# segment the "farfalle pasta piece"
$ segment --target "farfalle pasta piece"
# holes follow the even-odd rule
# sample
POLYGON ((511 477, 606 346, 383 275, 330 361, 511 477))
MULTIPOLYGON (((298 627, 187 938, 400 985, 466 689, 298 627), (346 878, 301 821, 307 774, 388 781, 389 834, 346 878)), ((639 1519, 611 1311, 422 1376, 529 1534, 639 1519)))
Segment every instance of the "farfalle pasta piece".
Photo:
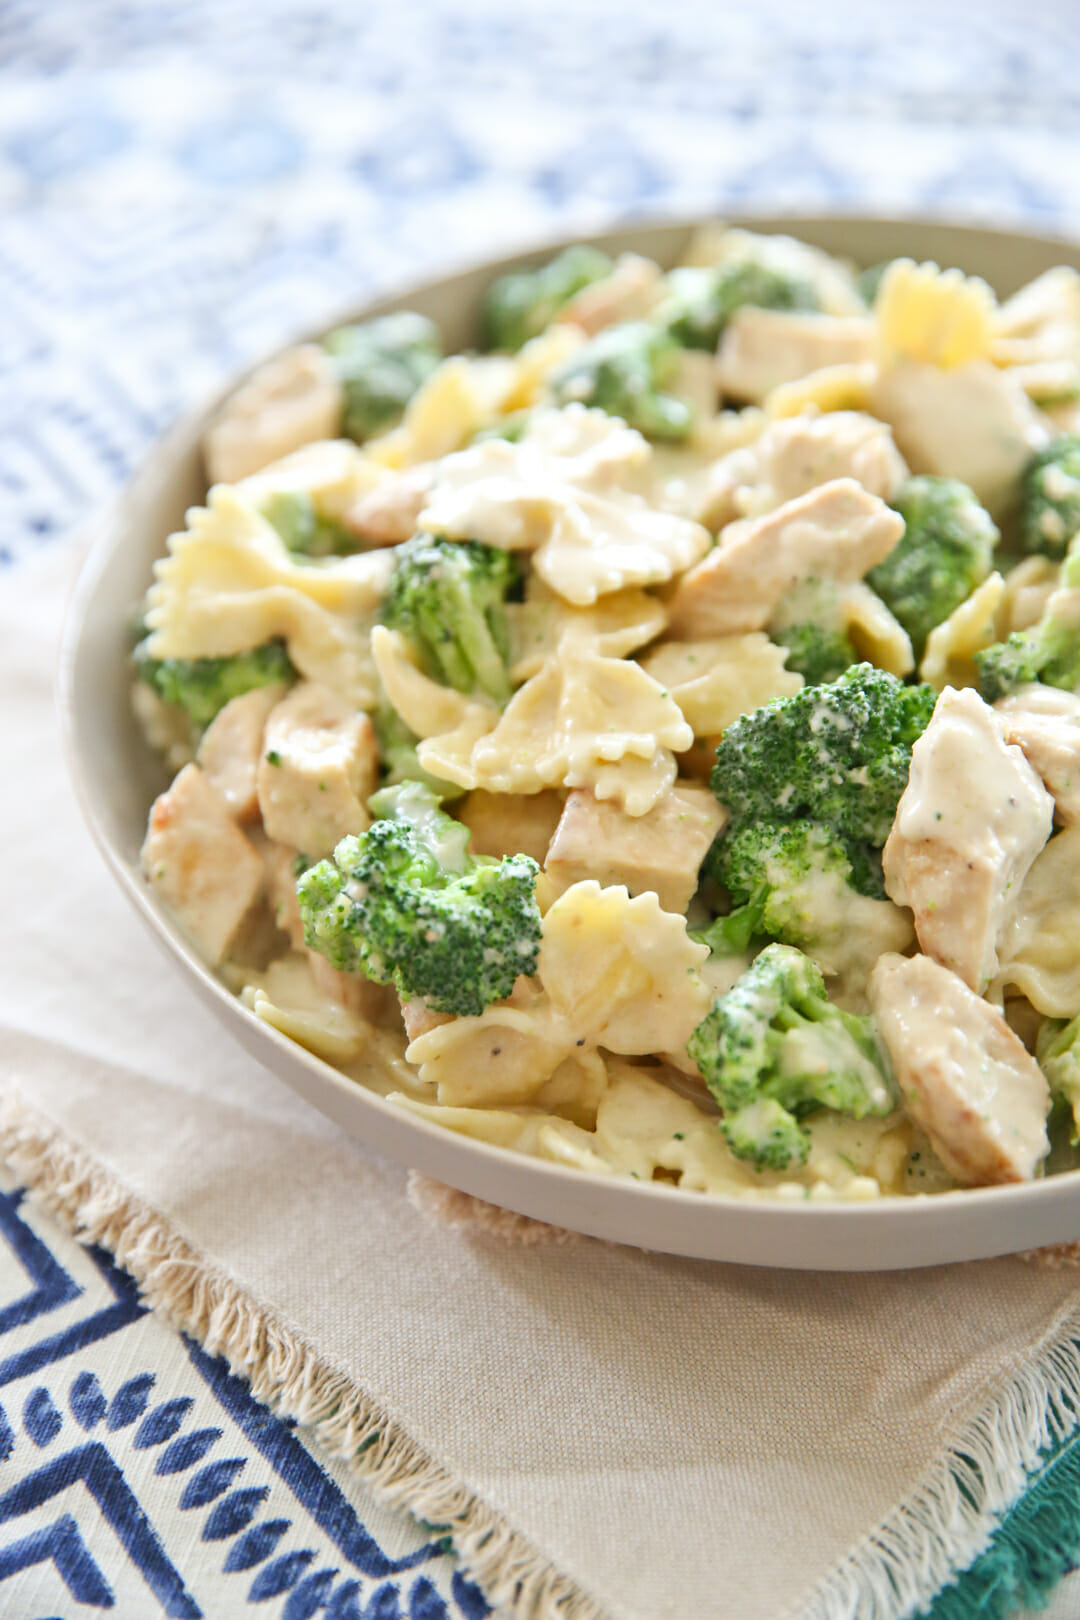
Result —
POLYGON ((674 1091, 653 1073, 626 1063, 612 1062, 609 1066, 609 1084, 598 1108, 593 1151, 615 1171, 641 1181, 653 1181, 658 1170, 674 1177, 682 1188, 705 1192, 729 1192, 751 1188, 757 1179, 753 1170, 730 1151, 715 1120, 693 1102, 674 1091))
POLYGON ((537 989, 487 1008, 481 1016, 453 1019, 421 1034, 407 1049, 407 1059, 418 1066, 422 1085, 436 1085, 440 1104, 488 1107, 529 1102, 569 1058, 581 1065, 580 1087, 595 1095, 599 1080, 597 1047, 625 1055, 653 1053, 668 1044, 682 1046, 709 1009, 711 997, 699 974, 708 949, 689 938, 684 917, 662 911, 654 893, 631 898, 625 888, 603 888, 591 879, 574 885, 552 903, 543 920, 537 989))
POLYGON ((1033 401, 1040 405, 1052 406, 1080 399, 1080 275, 1073 267, 1059 266, 1045 272, 1006 301, 997 312, 991 357, 997 365, 1009 368, 1033 401))
POLYGON ((510 635, 510 674, 515 683, 530 679, 555 651, 567 628, 592 642, 604 656, 622 659, 657 638, 667 625, 667 614, 662 602, 638 586, 604 596, 590 608, 576 608, 563 601, 541 581, 532 576, 527 587, 524 603, 508 603, 506 611, 510 635))
POLYGON ((663 642, 642 660, 642 667, 670 694, 697 738, 717 735, 739 717, 776 698, 792 695, 804 685, 802 676, 785 668, 786 649, 773 643, 762 631, 698 641, 663 642))
POLYGON ((991 288, 978 277, 970 277, 956 269, 943 270, 932 262, 917 264, 904 258, 893 262, 883 276, 874 306, 879 365, 884 369, 907 360, 948 370, 990 356, 994 340, 997 303, 991 288))
POLYGON ((915 662, 910 637, 881 598, 862 581, 842 586, 838 606, 838 614, 844 630, 860 659, 873 663, 878 668, 902 678, 913 670, 915 662))
POLYGON ((516 693, 494 727, 471 741, 467 728, 422 742, 417 751, 423 768, 462 787, 509 793, 534 793, 553 786, 590 787, 598 798, 617 798, 630 815, 644 815, 672 784, 676 774, 674 753, 690 747, 694 735, 671 696, 637 664, 629 660, 606 657, 574 633, 565 633, 556 654, 516 693))
POLYGON ((688 937, 685 917, 663 911, 655 894, 647 892, 631 899, 625 887, 602 888, 594 879, 573 884, 549 909, 543 921, 538 977, 553 1008, 577 1038, 622 1055, 650 1054, 669 1046, 681 1049, 708 1010, 712 999, 699 974, 709 950, 688 937))
POLYGON ((314 982, 307 961, 298 954, 292 953, 270 964, 263 975, 248 974, 240 994, 243 1003, 260 1019, 316 1055, 332 1063, 342 1063, 358 1056, 368 1044, 372 1033, 371 1025, 333 999, 314 982))
POLYGON ((515 369, 513 381, 501 403, 501 411, 506 414, 528 408, 550 399, 549 379, 569 361, 586 340, 585 332, 577 326, 556 324, 526 343, 511 361, 515 369))
POLYGON ((189 511, 187 528, 169 537, 169 555, 157 563, 147 601, 148 655, 153 658, 194 658, 235 654, 280 636, 300 673, 329 687, 366 709, 374 702, 376 687, 369 633, 393 563, 389 553, 376 552, 306 564, 290 554, 276 530, 231 487, 221 485, 211 490, 207 506, 189 511))
POLYGON ((341 429, 344 412, 344 392, 328 356, 318 344, 304 344, 288 349, 255 371, 239 389, 229 397, 205 433, 204 451, 210 483, 238 481, 308 443, 335 438, 341 429))
POLYGON ((495 726, 499 711, 482 699, 470 698, 426 676, 415 663, 409 644, 400 632, 378 624, 371 632, 372 656, 386 699, 418 738, 468 735, 474 739, 495 726))
POLYGON ((780 384, 769 393, 763 403, 762 410, 771 420, 779 420, 813 411, 824 414, 840 411, 867 411, 870 407, 870 400, 876 369, 872 362, 829 365, 813 372, 802 378, 780 384))
POLYGON ((531 1010, 502 1003, 490 1006, 480 1016, 452 1018, 421 1035, 407 1047, 406 1058, 419 1067, 421 1083, 436 1086, 439 1103, 459 1107, 515 1106, 529 1101, 575 1049, 573 1041, 544 998, 537 996, 531 1010))
POLYGON ((627 475, 647 469, 651 450, 642 436, 606 413, 571 404, 562 410, 540 410, 518 443, 492 439, 446 459, 419 521, 425 529, 454 538, 478 540, 504 549, 533 551, 533 568, 550 589, 575 607, 589 607, 600 597, 631 586, 664 583, 701 558, 710 547, 708 532, 689 519, 652 508, 640 495, 625 487, 627 475))
POLYGON ((1014 567, 1005 575, 1005 594, 1002 606, 1000 629, 1003 637, 1031 627, 1042 617, 1051 596, 1057 587, 1061 567, 1046 556, 1032 554, 1014 567))
POLYGON ((1069 827, 1050 839, 1031 867, 1013 904, 1011 921, 1004 930, 998 946, 999 969, 989 993, 998 1000, 1011 991, 1023 994, 1039 1012, 1049 1017, 1071 1018, 1080 1012, 1080 953, 1076 950, 1080 932, 1080 827, 1069 827))
POLYGON ((462 448, 480 430, 493 424, 503 412, 518 380, 514 361, 500 356, 472 358, 455 356, 440 363, 424 381, 408 403, 399 426, 367 442, 364 449, 373 460, 389 468, 399 470, 438 459, 462 448))
POLYGON ((511 1107, 456 1107, 427 1102, 402 1092, 390 1092, 389 1100, 411 1114, 468 1137, 596 1174, 611 1174, 613 1168, 594 1151, 594 1136, 571 1120, 534 1108, 527 1110, 511 1107))
POLYGON ((275 494, 299 492, 309 495, 321 517, 341 520, 357 502, 390 479, 389 472, 350 440, 331 438, 305 445, 236 483, 237 494, 249 505, 258 506, 275 494))
POLYGON ((930 632, 919 672, 919 677, 941 691, 947 686, 961 687, 979 685, 975 654, 1000 639, 1007 584, 1000 573, 994 572, 945 620, 930 632))

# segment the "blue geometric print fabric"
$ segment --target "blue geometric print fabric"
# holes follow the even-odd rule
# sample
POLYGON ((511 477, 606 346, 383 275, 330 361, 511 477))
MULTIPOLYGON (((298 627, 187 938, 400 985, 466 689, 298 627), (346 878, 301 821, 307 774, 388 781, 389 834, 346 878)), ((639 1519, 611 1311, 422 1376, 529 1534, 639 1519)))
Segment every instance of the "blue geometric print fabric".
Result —
POLYGON ((1080 168, 1073 155, 1080 126, 1072 0, 1021 8, 1011 0, 956 4, 769 0, 750 6, 618 0, 507 6, 506 0, 395 0, 394 4, 285 0, 0 0, 0 563, 68 532, 92 516, 173 417, 245 360, 348 299, 526 239, 645 213, 842 209, 956 214, 1062 230, 1080 227, 1080 168))
POLYGON ((101 1250, 82 1247, 36 1211, 5 1175, 0 1178, 0 1614, 7 1620, 67 1620, 108 1610, 120 1620, 224 1620, 248 1612, 279 1620, 479 1620, 491 1612, 475 1586, 463 1579, 435 1532, 421 1530, 409 1517, 382 1508, 344 1467, 312 1455, 301 1430, 272 1416, 222 1364, 164 1326, 139 1303, 132 1283, 101 1250))

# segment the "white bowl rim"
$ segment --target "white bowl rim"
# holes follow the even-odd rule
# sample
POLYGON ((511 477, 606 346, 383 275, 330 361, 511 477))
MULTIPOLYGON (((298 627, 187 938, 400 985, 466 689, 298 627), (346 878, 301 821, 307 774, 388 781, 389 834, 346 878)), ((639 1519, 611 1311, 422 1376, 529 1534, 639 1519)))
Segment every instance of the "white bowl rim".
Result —
MULTIPOLYGON (((407 305, 469 270, 497 275, 581 241, 610 246, 624 236, 690 230, 713 221, 711 214, 629 222, 607 231, 554 236, 499 258, 475 260, 358 305, 354 302, 278 344, 181 418, 150 448, 126 488, 93 526, 93 536, 65 612, 58 669, 58 694, 63 748, 78 804, 106 864, 142 921, 234 1037, 278 1076, 367 1145, 468 1193, 557 1226, 659 1252, 782 1268, 854 1271, 910 1268, 999 1255, 1080 1237, 1080 1169, 1026 1184, 957 1190, 931 1195, 885 1195, 868 1201, 750 1198, 687 1191, 664 1182, 642 1182, 570 1168, 462 1135, 404 1111, 308 1052, 249 1011, 199 959, 182 933, 121 853, 109 833, 80 723, 79 671, 85 652, 84 629, 109 559, 149 475, 256 369, 291 343, 314 338, 338 325, 407 305)), ((775 216, 743 214, 726 222, 769 232, 866 226, 1034 244, 1075 258, 1078 243, 1050 235, 887 215, 794 213, 775 216)))

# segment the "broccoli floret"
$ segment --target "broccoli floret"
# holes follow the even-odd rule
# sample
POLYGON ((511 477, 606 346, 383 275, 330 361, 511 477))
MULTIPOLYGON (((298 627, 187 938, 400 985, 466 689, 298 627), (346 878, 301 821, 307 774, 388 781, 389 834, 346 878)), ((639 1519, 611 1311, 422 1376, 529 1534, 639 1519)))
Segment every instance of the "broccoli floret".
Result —
POLYGON ((562 308, 577 292, 610 274, 613 267, 610 256, 595 248, 580 244, 567 248, 547 264, 534 270, 511 273, 497 279, 487 290, 481 317, 483 337, 487 347, 515 352, 527 341, 544 331, 562 308))
POLYGON ((1080 1041, 1080 1015, 1069 1022, 1056 1019, 1045 1019, 1040 1029, 1036 1044, 1036 1055, 1054 1097, 1064 1102, 1072 1112, 1073 1123, 1071 1138, 1074 1145, 1080 1142, 1080 1041))
POLYGON ((687 403, 662 391, 678 367, 679 345, 661 328, 646 322, 627 322, 608 327, 584 345, 550 380, 558 403, 580 402, 619 417, 651 439, 680 441, 692 431, 693 413, 687 403))
POLYGON ((357 549, 356 540, 339 521, 320 515, 310 494, 302 490, 283 490, 274 492, 261 503, 260 512, 280 535, 288 549, 299 554, 313 557, 348 554, 357 549))
POLYGON ((395 549, 394 570, 382 608, 383 623, 401 632, 414 646, 428 675, 466 694, 482 694, 503 705, 509 699, 511 688, 507 665, 509 643, 505 609, 507 594, 519 582, 519 567, 510 553, 475 542, 453 542, 422 533, 395 549))
POLYGON ((724 1113, 721 1128, 731 1150, 760 1169, 780 1169, 805 1160, 810 1142, 798 1121, 823 1107, 857 1118, 890 1114, 895 1104, 893 1085, 870 1018, 849 1014, 828 1001, 822 974, 801 951, 776 944, 767 947, 727 994, 720 997, 690 1038, 687 1049, 724 1113))
POLYGON ((754 261, 746 260, 709 268, 685 267, 672 271, 667 278, 667 294, 657 317, 679 344, 687 348, 715 351, 727 322, 738 309, 747 305, 770 309, 814 311, 821 309, 817 293, 810 283, 754 261))
POLYGON ((916 657, 920 658, 930 631, 946 619, 989 574, 999 533, 991 518, 967 486, 952 478, 924 475, 909 478, 890 503, 905 520, 905 533, 884 560, 867 575, 867 581, 882 598, 910 636, 916 657))
POLYGON ((164 702, 183 707, 196 731, 203 731, 229 701, 259 687, 296 680, 296 672, 281 641, 273 640, 249 651, 229 656, 156 660, 145 653, 145 640, 135 650, 133 657, 136 674, 151 687, 164 702))
POLYGON ((792 1113, 773 1097, 763 1096, 724 1116, 720 1130, 735 1157, 750 1161, 758 1171, 781 1171, 793 1162, 797 1165, 805 1161, 809 1146, 809 1138, 792 1113))
POLYGON ((979 692, 985 702, 991 703, 1025 685, 1036 682, 1040 679, 1041 662, 1038 639, 1027 633, 1015 632, 1002 641, 976 652, 974 658, 978 672, 979 692))
POLYGON ((809 686, 833 682, 846 670, 858 661, 858 654, 844 629, 827 627, 812 622, 793 624, 773 632, 778 643, 788 649, 786 668, 802 675, 809 686))
POLYGON ((843 593, 836 581, 821 577, 810 577, 787 591, 774 610, 769 629, 774 641, 788 649, 787 668, 803 675, 808 684, 826 684, 835 680, 859 658, 846 630, 843 593))
POLYGON ((734 909, 695 936, 708 944, 714 955, 742 954, 754 938, 763 936, 809 950, 820 940, 822 914, 830 915, 844 906, 845 895, 852 891, 852 866, 845 849, 828 827, 803 819, 794 823, 752 823, 719 840, 709 862, 709 875, 720 879, 730 893, 734 909))
POLYGON ((297 891, 307 944, 340 970, 363 973, 377 983, 393 983, 403 998, 421 997, 434 1009, 458 1015, 479 1015, 486 1006, 509 995, 518 976, 536 971, 540 938, 540 916, 534 894, 538 864, 523 854, 496 860, 468 854, 469 830, 439 809, 437 795, 415 781, 380 790, 370 801, 371 814, 379 817, 364 834, 343 838, 331 859, 319 862, 299 877, 297 891))
POLYGON ((372 720, 383 771, 382 785, 389 787, 409 781, 419 781, 438 797, 445 801, 461 797, 465 789, 457 785, 445 782, 425 770, 420 764, 416 751, 417 737, 393 708, 386 704, 381 704, 373 711, 372 720))
POLYGON ((1052 594, 1039 620, 1028 630, 1013 633, 1003 641, 976 652, 974 656, 979 678, 979 691, 985 702, 991 703, 1023 686, 1036 681, 1071 691, 1080 691, 1080 628, 1070 607, 1070 596, 1080 585, 1080 539, 1080 535, 1071 545, 1061 568, 1058 585, 1064 595, 1052 594))
POLYGON ((325 336, 323 344, 334 362, 345 393, 344 432, 358 443, 388 428, 401 414, 415 392, 442 358, 439 331, 431 321, 417 313, 405 311, 337 329, 325 336))
POLYGON ((1080 436, 1065 434, 1055 438, 1032 457, 1026 467, 1021 480, 1020 529, 1022 543, 1027 551, 1045 554, 1054 559, 1061 558, 1072 541, 1080 532, 1080 436))
POLYGON ((880 870, 874 853, 885 844, 909 773, 912 746, 929 722, 937 695, 929 685, 906 686, 895 677, 862 662, 828 685, 806 687, 791 697, 776 699, 734 721, 723 734, 711 778, 713 792, 732 814, 728 837, 755 823, 795 822, 807 817, 831 829, 852 865, 852 886, 861 894, 881 896, 880 870))

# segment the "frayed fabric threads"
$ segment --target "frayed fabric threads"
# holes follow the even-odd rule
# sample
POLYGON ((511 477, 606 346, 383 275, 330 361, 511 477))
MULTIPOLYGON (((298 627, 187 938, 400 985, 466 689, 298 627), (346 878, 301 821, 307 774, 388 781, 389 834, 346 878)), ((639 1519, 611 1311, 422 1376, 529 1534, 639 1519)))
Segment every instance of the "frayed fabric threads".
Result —
POLYGON ((922 1487, 875 1530, 813 1593, 785 1616, 783 1620, 905 1620, 924 1611, 943 1588, 969 1568, 990 1546, 1004 1516, 1022 1497, 1045 1449, 1076 1432, 1080 1409, 1080 1313, 1073 1312, 1048 1337, 1029 1364, 1012 1368, 1012 1381, 968 1422, 922 1487))
MULTIPOLYGON (((253 1394, 276 1412, 307 1425, 327 1452, 343 1458, 384 1497, 446 1532, 465 1570, 494 1602, 526 1620, 608 1620, 611 1612, 551 1563, 533 1541, 448 1472, 351 1380, 176 1233, 162 1216, 120 1186, 107 1169, 15 1095, 0 1109, 0 1153, 43 1206, 56 1212, 81 1240, 102 1245, 134 1276, 147 1303, 250 1381, 253 1394)), ((1012 1362, 1005 1387, 978 1395, 978 1409, 913 1493, 777 1620, 911 1620, 990 1548, 1003 1519, 1022 1501, 1046 1449, 1076 1431, 1080 1405, 1080 1309, 1071 1306, 1030 1352, 1012 1362)), ((452 1224, 507 1235, 472 1199, 465 1208, 450 1190, 414 1177, 412 1200, 452 1224)), ((513 1237, 516 1243, 561 1242, 552 1230, 513 1237)))
POLYGON ((81 1242, 103 1246, 135 1279, 145 1302, 172 1325, 194 1338, 208 1354, 224 1357, 232 1371, 248 1379, 253 1395, 276 1413, 307 1426, 329 1454, 342 1458, 386 1500, 446 1533, 463 1568, 495 1606, 504 1606, 523 1620, 609 1620, 609 1613, 558 1570, 509 1523, 450 1476, 379 1407, 221 1272, 211 1267, 154 1211, 116 1184, 106 1170, 58 1132, 49 1121, 9 1094, 0 1106, 0 1155, 43 1208, 58 1216, 81 1242))
POLYGON ((1074 1242, 1048 1246, 1041 1249, 1020 1252, 1017 1258, 1039 1269, 1056 1270, 1067 1270, 1080 1269, 1080 1243, 1074 1242))

